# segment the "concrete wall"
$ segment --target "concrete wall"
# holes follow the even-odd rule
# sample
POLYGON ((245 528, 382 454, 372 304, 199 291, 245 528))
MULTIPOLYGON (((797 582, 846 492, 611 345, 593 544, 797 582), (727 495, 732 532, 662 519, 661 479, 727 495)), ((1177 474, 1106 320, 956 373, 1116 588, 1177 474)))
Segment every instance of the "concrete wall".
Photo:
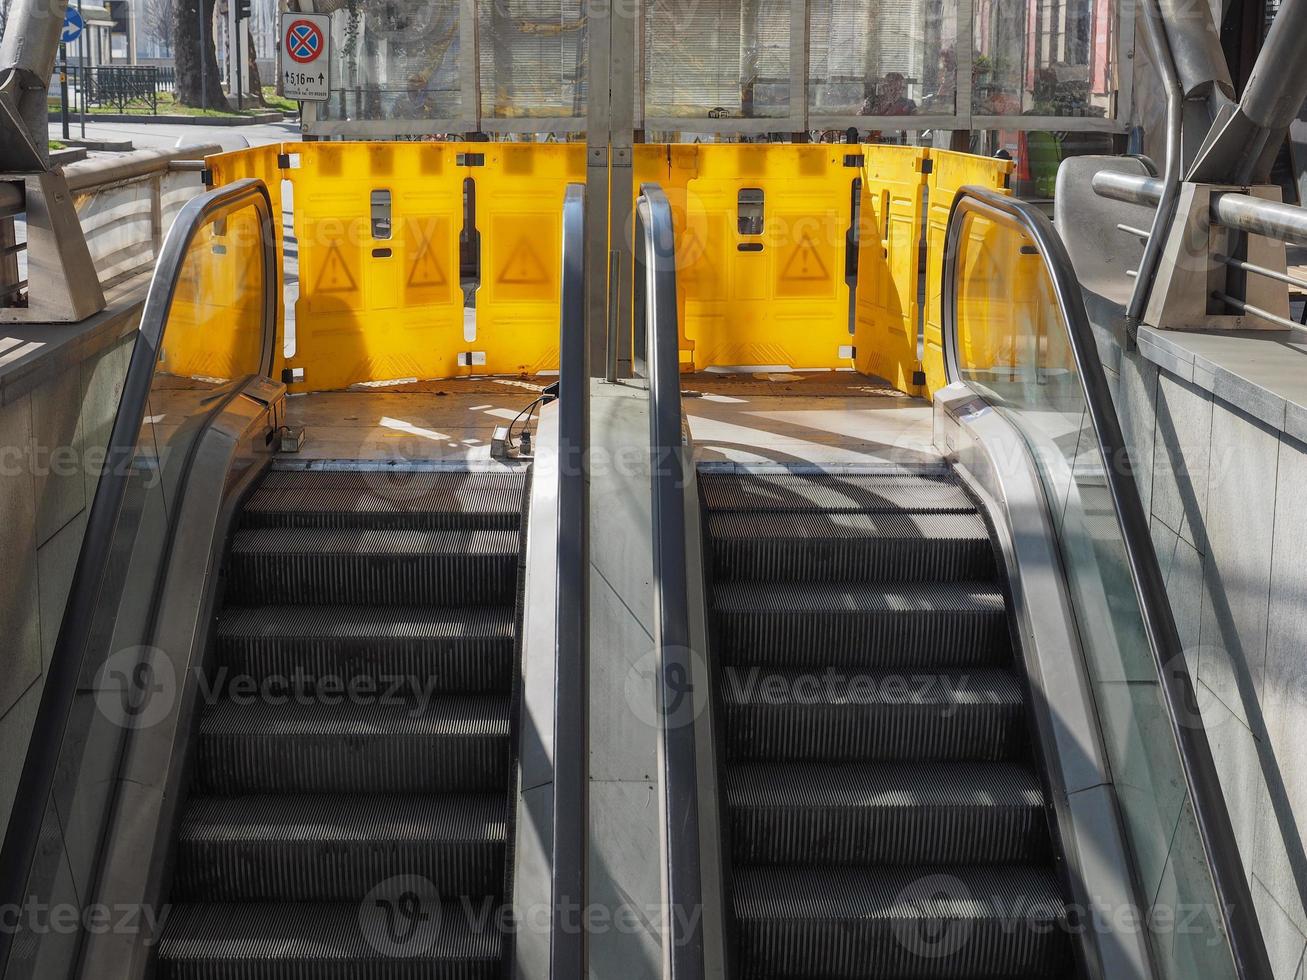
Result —
MULTIPOLYGON (((8 822, 23 761, 82 540, 134 339, 139 304, 136 299, 77 328, 51 328, 46 344, 26 334, 0 328, 0 562, 0 724, 0 820, 8 822)), ((39 806, 38 801, 23 801, 23 806, 39 806)))
POLYGON ((1225 401, 1178 364, 1170 371, 1138 353, 1125 354, 1107 341, 1107 365, 1183 641, 1198 686, 1201 708, 1277 978, 1307 979, 1307 864, 1302 835, 1307 827, 1307 505, 1307 444, 1225 401))

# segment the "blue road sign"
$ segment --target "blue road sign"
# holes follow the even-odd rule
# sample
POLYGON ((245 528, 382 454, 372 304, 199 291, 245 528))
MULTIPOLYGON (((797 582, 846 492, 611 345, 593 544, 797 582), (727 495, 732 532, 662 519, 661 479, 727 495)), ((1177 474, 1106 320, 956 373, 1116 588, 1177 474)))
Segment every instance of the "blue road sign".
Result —
POLYGON ((65 14, 61 36, 61 43, 71 43, 77 40, 83 32, 85 26, 82 18, 75 7, 67 7, 65 14))

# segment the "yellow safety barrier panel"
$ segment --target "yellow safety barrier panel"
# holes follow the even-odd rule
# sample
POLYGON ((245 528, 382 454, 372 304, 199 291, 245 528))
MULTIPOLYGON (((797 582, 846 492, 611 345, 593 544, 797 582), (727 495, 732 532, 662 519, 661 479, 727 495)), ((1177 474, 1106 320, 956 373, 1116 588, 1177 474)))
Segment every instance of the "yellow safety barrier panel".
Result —
POLYGON ((845 166, 848 147, 832 144, 804 145, 693 145, 694 173, 686 183, 683 225, 677 229, 678 279, 684 294, 685 333, 697 368, 745 365, 823 368, 853 367, 849 294, 845 279, 846 240, 851 224, 853 180, 858 176, 857 166, 845 166))
POLYGON ((860 214, 855 345, 857 367, 862 372, 883 377, 900 390, 912 394, 921 394, 918 336, 920 323, 919 282, 922 217, 929 151, 923 148, 869 145, 861 148, 864 153, 860 214))
POLYGON ((158 373, 188 380, 178 387, 193 387, 193 381, 210 384, 225 382, 258 369, 263 335, 264 259, 259 213, 249 206, 204 226, 195 235, 184 259, 169 313, 169 320, 158 373))
MULTIPOLYGON (((633 149, 633 198, 638 199, 641 185, 645 183, 657 183, 666 195, 673 214, 673 225, 678 237, 675 243, 678 270, 684 257, 681 251, 685 221, 688 184, 695 174, 698 146, 690 144, 638 144, 633 149)), ((685 308, 686 292, 678 280, 677 301, 680 363, 682 371, 693 371, 695 343, 687 334, 685 308)), ((634 220, 626 233, 633 240, 634 235, 634 220)))
MULTIPOLYGON (((215 185, 252 175, 264 179, 279 210, 284 179, 293 186, 300 283, 288 366, 304 372, 294 390, 325 390, 366 382, 479 374, 532 374, 556 368, 560 292, 561 204, 567 183, 586 178, 583 144, 387 142, 383 143, 290 143, 217 155, 208 161, 215 185), (467 297, 462 265, 479 253, 479 289, 467 297), (477 236, 460 251, 460 234, 477 236)), ((881 376, 911 394, 937 389, 944 382, 940 338, 942 249, 949 210, 958 189, 967 184, 1004 188, 1012 166, 1008 161, 913 147, 829 144, 644 144, 633 148, 634 192, 645 181, 659 182, 671 201, 675 226, 683 368, 762 366, 852 368, 881 376), (849 296, 855 179, 860 179, 856 296, 849 296), (927 240, 925 310, 918 301, 923 223, 927 240)), ((167 352, 178 366, 201 365, 206 352, 198 338, 186 337, 167 352)))
POLYGON ((453 376, 459 372, 459 353, 471 346, 464 342, 464 304, 459 272, 458 234, 462 226, 464 179, 469 169, 459 164, 463 146, 438 143, 312 143, 286 145, 283 151, 299 160, 284 172, 293 184, 295 232, 298 244, 299 294, 295 307, 294 353, 286 363, 304 372, 294 390, 309 391, 342 388, 358 382, 453 376))
POLYGON ((1065 327, 1059 326, 1060 317, 1048 270, 1032 239, 1018 230, 974 213, 967 214, 958 276, 959 332, 959 360, 968 371, 1000 381, 1028 379, 1031 371, 1074 370, 1065 327))
POLYGON ((567 183, 585 181, 585 144, 547 144, 483 143, 464 145, 464 152, 482 154, 485 162, 468 170, 476 185, 476 226, 480 234, 482 273, 476 300, 475 340, 470 346, 484 361, 473 369, 480 374, 531 374, 557 369, 561 294, 562 207, 567 183))
MULTIPOLYGON (((944 150, 930 150, 931 171, 927 181, 928 206, 927 225, 926 303, 923 331, 923 366, 925 374, 927 393, 931 395, 946 384, 943 355, 942 334, 943 305, 942 300, 944 245, 950 211, 958 190, 966 185, 976 185, 1006 192, 1013 167, 1012 161, 944 150)), ((983 361, 990 355, 976 351, 976 356, 983 361)))
MULTIPOLYGON (((162 356, 164 370, 176 376, 202 378, 231 378, 234 364, 249 364, 248 359, 223 346, 234 335, 227 325, 239 321, 255 298, 251 287, 262 284, 262 268, 248 269, 249 263, 258 261, 259 228, 251 223, 252 209, 234 214, 225 225, 207 227, 202 235, 208 242, 206 254, 197 244, 188 252, 170 322, 188 321, 195 324, 208 324, 218 329, 168 329, 162 356)), ((281 173, 278 165, 279 145, 269 145, 214 155, 205 159, 211 185, 219 187, 239 179, 256 178, 264 180, 272 203, 277 247, 276 268, 282 268, 281 173)), ((282 358, 282 307, 278 302, 273 376, 278 376, 284 364, 282 358)))

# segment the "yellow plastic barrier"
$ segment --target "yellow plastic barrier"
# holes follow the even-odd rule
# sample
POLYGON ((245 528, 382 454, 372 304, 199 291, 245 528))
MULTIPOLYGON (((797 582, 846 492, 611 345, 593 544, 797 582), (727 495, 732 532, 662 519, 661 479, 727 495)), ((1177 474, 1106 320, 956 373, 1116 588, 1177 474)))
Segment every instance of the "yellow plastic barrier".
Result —
POLYGON ((296 305, 294 352, 287 365, 304 371, 294 390, 307 391, 341 388, 357 382, 450 376, 459 373, 458 354, 468 348, 463 339, 463 297, 459 275, 458 235, 462 226, 464 166, 459 166, 460 145, 433 143, 313 143, 285 145, 285 153, 298 155, 298 165, 284 171, 293 184, 295 232, 298 244, 299 296, 296 305), (389 207, 374 215, 373 195, 389 193, 389 207))
POLYGON ((476 184, 476 224, 481 240, 482 281, 476 297, 475 341, 466 346, 485 355, 484 365, 473 368, 480 374, 532 374, 557 369, 561 294, 562 207, 567 183, 585 181, 585 145, 580 143, 548 144, 481 143, 464 145, 464 152, 484 154, 484 164, 467 170, 476 184))
MULTIPOLYGON (((187 254, 164 342, 161 367, 168 373, 183 377, 226 379, 247 372, 246 339, 234 327, 245 322, 263 280, 258 247, 259 231, 251 209, 236 213, 225 223, 205 229, 187 254)), ((271 145, 215 155, 206 159, 213 186, 221 186, 240 179, 257 178, 265 181, 272 203, 276 238, 277 268, 282 268, 281 183, 278 165, 279 146, 271 145)), ((283 328, 281 304, 277 304, 276 342, 274 350, 274 377, 280 375, 283 328)))
POLYGON ((897 389, 920 395, 918 338, 920 321, 919 278, 923 200, 927 177, 929 152, 924 148, 869 145, 861 148, 864 153, 860 215, 855 344, 858 370, 888 379, 897 389))
POLYGON ((264 282, 264 269, 259 216, 253 207, 246 207, 201 228, 192 241, 185 258, 169 312, 165 344, 159 362, 159 373, 218 384, 257 370, 261 358, 264 282))
MULTIPOLYGON (((923 367, 925 372, 927 393, 931 394, 946 384, 942 340, 942 315, 943 254, 949 214, 958 190, 963 186, 976 185, 1006 192, 1013 166, 1011 161, 944 150, 930 150, 931 171, 927 181, 928 207, 927 226, 926 304, 923 329, 923 367)), ((977 351, 975 356, 983 360, 991 355, 977 351)), ((976 250, 974 246, 967 249, 969 253, 976 250)))
MULTIPOLYGON (((684 257, 681 251, 685 221, 688 184, 695 174, 698 146, 691 144, 638 144, 633 149, 633 196, 638 199, 641 185, 646 182, 657 183, 667 196, 673 215, 673 225, 677 238, 675 243, 679 268, 684 257)), ((692 371, 694 367, 695 342, 687 335, 685 307, 686 293, 678 278, 677 297, 680 363, 682 371, 692 371)), ((627 233, 633 238, 635 225, 633 221, 627 233)))
MULTIPOLYGON (((324 390, 369 381, 549 371, 557 365, 561 203, 567 183, 585 178, 585 148, 582 144, 415 143, 291 143, 218 155, 208 161, 216 185, 250 175, 263 177, 279 210, 283 179, 294 187, 294 222, 299 245, 299 287, 292 355, 285 364, 305 372, 295 390, 324 390), (465 309, 459 249, 468 181, 474 184, 481 264, 474 316, 465 309)), ((923 366, 928 392, 943 384, 940 315, 942 245, 949 211, 957 189, 966 184, 1003 188, 1011 163, 945 151, 877 145, 645 144, 634 147, 634 187, 656 180, 669 195, 676 229, 682 362, 687 369, 734 365, 784 365, 796 368, 859 368, 917 394, 923 366), (846 267, 855 178, 862 178, 857 290, 852 334, 846 267), (918 303, 924 195, 928 195, 925 310, 918 303), (918 325, 924 321, 924 353, 918 353, 918 325)), ((205 351, 176 348, 168 352, 180 366, 199 359, 205 351)))
POLYGON ((838 145, 760 145, 718 144, 694 146, 694 173, 686 183, 683 227, 678 230, 678 278, 685 295, 685 335, 692 344, 697 368, 724 365, 787 365, 794 368, 852 367, 848 288, 844 281, 846 238, 852 215, 852 183, 859 170, 845 166, 846 147, 838 145))

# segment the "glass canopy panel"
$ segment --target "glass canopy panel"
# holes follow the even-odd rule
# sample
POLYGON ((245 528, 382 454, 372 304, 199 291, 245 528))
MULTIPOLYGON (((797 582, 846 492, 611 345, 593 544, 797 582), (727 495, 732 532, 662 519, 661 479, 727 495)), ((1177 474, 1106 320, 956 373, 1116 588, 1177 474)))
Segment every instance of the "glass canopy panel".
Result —
POLYGON ((318 118, 326 120, 451 120, 461 118, 463 108, 460 79, 460 16, 458 3, 434 4, 424 0, 329 0, 316 6, 320 12, 332 12, 332 90, 330 100, 319 105, 318 118))
POLYGON ((809 9, 809 54, 808 109, 811 116, 953 114, 956 106, 956 46, 958 34, 958 9, 954 0, 812 0, 809 9))
POLYGON ((646 118, 671 117, 694 118, 785 118, 790 112, 791 3, 787 0, 649 0, 644 4, 643 53, 644 107, 646 118))
POLYGON ((1117 12, 1114 0, 975 0, 974 43, 972 74, 972 112, 976 115, 1030 115, 1076 117, 1111 117, 1114 112, 1117 87, 1117 12))
POLYGON ((498 0, 479 5, 479 60, 481 111, 483 118, 544 117, 584 117, 586 110, 586 21, 581 0, 498 0))

